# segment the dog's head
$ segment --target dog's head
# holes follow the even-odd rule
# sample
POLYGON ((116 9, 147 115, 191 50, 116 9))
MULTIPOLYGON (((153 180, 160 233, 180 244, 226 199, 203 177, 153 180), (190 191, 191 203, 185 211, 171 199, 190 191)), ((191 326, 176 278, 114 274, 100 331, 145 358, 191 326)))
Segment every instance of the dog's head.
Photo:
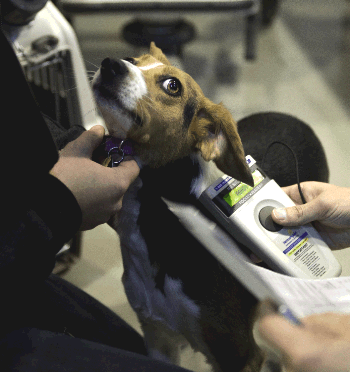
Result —
POLYGON ((243 147, 237 131, 236 124, 228 110, 222 104, 215 104, 205 97, 197 83, 186 73, 171 65, 161 50, 151 43, 150 53, 137 58, 127 58, 123 60, 112 60, 107 58, 102 62, 101 67, 94 77, 93 88, 98 106, 105 120, 107 128, 112 136, 131 139, 135 145, 135 150, 142 163, 154 167, 161 166, 199 151, 205 161, 213 160, 221 171, 248 184, 253 184, 251 173, 246 163, 243 147))

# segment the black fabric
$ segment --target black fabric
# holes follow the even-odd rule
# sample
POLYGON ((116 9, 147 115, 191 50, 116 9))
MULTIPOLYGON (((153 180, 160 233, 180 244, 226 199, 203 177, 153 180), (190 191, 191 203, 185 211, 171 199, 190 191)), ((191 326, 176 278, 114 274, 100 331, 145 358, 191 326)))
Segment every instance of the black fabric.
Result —
POLYGON ((140 354, 146 355, 146 350, 141 336, 113 312, 95 299, 75 286, 58 276, 51 274, 45 281, 35 287, 28 296, 14 298, 12 303, 8 306, 8 310, 17 315, 15 317, 7 316, 8 322, 1 327, 0 334, 3 337, 13 330, 21 328, 34 328, 46 330, 57 333, 64 333, 73 335, 76 339, 83 339, 121 349, 136 352, 140 354))
POLYGON ((33 328, 24 328, 13 332, 0 342, 0 348, 5 345, 7 349, 7 353, 6 358, 1 361, 1 367, 3 371, 31 372, 42 372, 46 371, 55 372, 112 372, 179 372, 187 370, 168 364, 153 360, 145 356, 114 348, 104 345, 84 340, 75 339, 64 335, 33 328))
POLYGON ((146 350, 141 336, 113 312, 84 292, 58 276, 51 275, 42 285, 38 285, 31 295, 30 301, 26 299, 18 299, 14 305, 14 310, 17 316, 16 323, 8 327, 12 330, 2 331, 3 335, 0 339, 1 370, 12 371, 177 371, 185 370, 154 361, 146 357, 146 350))
POLYGON ((58 155, 51 135, 26 82, 23 72, 18 60, 4 34, 1 31, 0 36, 1 64, 0 74, 2 95, 1 96, 1 136, 2 142, 0 148, 1 171, 10 177, 7 189, 11 192, 11 186, 19 184, 23 184, 23 178, 27 181, 35 180, 34 176, 44 173, 47 173, 58 159, 58 155))
POLYGON ((12 297, 12 292, 24 293, 48 276, 52 270, 56 253, 60 250, 64 243, 71 239, 77 231, 81 223, 81 210, 75 198, 68 188, 48 172, 58 160, 58 153, 52 136, 40 112, 27 84, 20 65, 10 43, 1 31, 0 35, 1 65, 0 71, 1 107, 2 120, 0 136, 0 167, 2 178, 0 240, 0 290, 7 296, 12 297))
MULTIPOLYGON (((292 148, 297 157, 300 177, 300 182, 307 181, 329 182, 329 169, 324 149, 320 141, 310 126, 299 119, 290 115, 276 112, 264 112, 252 115, 243 119, 238 122, 238 129, 244 148, 246 155, 251 155, 257 162, 260 165, 269 144, 275 141, 280 141, 285 143, 292 148)), ((295 161, 291 152, 285 146, 278 144, 274 144, 270 149, 266 156, 263 168, 269 177, 275 180, 281 187, 291 185, 297 183, 295 161)))
POLYGON ((67 130, 56 121, 44 114, 42 114, 47 125, 50 131, 56 146, 57 150, 61 150, 70 142, 76 139, 85 131, 84 127, 77 125, 72 126, 67 130))
POLYGON ((146 350, 141 336, 113 312, 84 292, 58 276, 51 275, 48 279, 32 291, 30 295, 24 298, 16 298, 12 306, 12 311, 16 318, 11 317, 13 324, 4 324, 1 330, 0 344, 1 370, 8 371, 53 371, 167 371, 186 371, 180 368, 152 360, 146 356, 146 350))

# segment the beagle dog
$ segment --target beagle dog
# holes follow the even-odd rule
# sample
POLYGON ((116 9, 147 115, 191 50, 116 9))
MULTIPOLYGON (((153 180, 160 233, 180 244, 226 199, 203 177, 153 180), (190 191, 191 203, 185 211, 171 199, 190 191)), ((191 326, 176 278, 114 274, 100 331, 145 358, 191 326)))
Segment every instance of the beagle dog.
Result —
POLYGON ((104 59, 92 82, 94 95, 111 136, 132 141, 137 161, 141 168, 140 175, 124 196, 122 209, 118 220, 112 223, 120 238, 124 268, 123 282, 129 302, 137 314, 142 327, 147 348, 151 357, 179 365, 181 346, 189 342, 194 350, 202 352, 216 372, 241 371, 247 372, 260 371, 265 357, 252 339, 252 314, 256 301, 201 245, 195 238, 182 227, 178 220, 168 209, 162 197, 175 201, 193 204, 205 213, 198 201, 199 194, 224 173, 253 186, 253 180, 245 159, 243 147, 234 121, 229 111, 221 104, 215 104, 205 97, 197 83, 186 73, 171 65, 161 50, 152 42, 149 53, 138 58, 126 58, 122 60, 104 59))

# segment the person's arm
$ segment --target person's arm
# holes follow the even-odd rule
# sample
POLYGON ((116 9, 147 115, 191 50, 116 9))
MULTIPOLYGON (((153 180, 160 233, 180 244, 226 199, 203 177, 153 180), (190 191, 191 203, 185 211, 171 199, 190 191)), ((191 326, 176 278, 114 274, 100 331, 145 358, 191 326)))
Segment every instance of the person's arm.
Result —
POLYGON ((56 254, 68 240, 72 238, 79 228, 88 229, 107 221, 121 206, 122 195, 137 176, 139 169, 135 161, 126 161, 116 169, 106 168, 92 161, 91 156, 95 148, 101 143, 104 133, 103 127, 97 126, 85 132, 77 139, 66 146, 62 151, 59 157, 52 137, 30 91, 17 58, 5 36, 0 31, 0 49, 2 53, 2 63, 4 68, 0 69, 1 110, 0 151, 1 190, 0 199, 1 210, 0 231, 0 292, 17 296, 17 290, 34 287, 37 282, 46 278, 53 269, 56 254))
POLYGON ((20 287, 29 287, 39 279, 43 279, 49 275, 54 265, 55 255, 68 240, 73 237, 81 224, 82 218, 80 207, 70 190, 49 172, 58 159, 58 154, 50 133, 27 84, 21 67, 11 46, 1 30, 0 35, 1 65, 0 74, 1 101, 0 154, 1 189, 0 200, 1 211, 0 228, 0 293, 15 291, 20 287))
MULTIPOLYGON (((78 230, 82 220, 81 210, 71 191, 61 182, 52 175, 47 174, 37 178, 37 182, 32 184, 30 193, 25 192, 19 199, 11 203, 11 199, 3 202, 2 215, 2 221, 0 229, 0 289, 5 289, 9 286, 15 291, 16 286, 21 287, 34 285, 39 280, 45 279, 51 272, 54 266, 56 254, 68 240, 72 238, 78 230)), ((7 197, 3 195, 2 199, 7 197)))

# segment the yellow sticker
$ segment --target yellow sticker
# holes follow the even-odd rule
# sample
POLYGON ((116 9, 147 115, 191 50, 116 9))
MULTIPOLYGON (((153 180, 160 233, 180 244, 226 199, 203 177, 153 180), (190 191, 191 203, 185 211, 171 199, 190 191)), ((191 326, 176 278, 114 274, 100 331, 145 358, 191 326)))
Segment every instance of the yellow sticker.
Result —
POLYGON ((295 247, 289 252, 286 254, 289 256, 293 255, 293 254, 303 246, 304 246, 309 239, 307 238, 304 239, 295 247))

